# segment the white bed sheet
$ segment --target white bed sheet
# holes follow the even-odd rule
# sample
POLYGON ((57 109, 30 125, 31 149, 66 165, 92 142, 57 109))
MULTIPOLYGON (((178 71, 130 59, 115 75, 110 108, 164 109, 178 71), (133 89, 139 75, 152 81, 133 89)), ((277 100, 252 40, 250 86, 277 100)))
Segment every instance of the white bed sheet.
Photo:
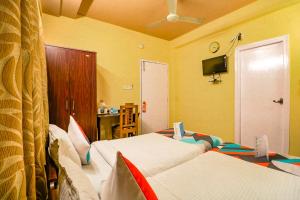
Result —
POLYGON ((151 177, 147 178, 148 181, 158 196, 160 200, 166 200, 170 198, 166 196, 173 196, 173 199, 190 200, 197 200, 201 199, 218 200, 224 199, 237 200, 243 199, 244 200, 300 200, 300 178, 293 175, 264 167, 225 155, 215 152, 207 152, 189 161, 151 177))
POLYGON ((119 151, 128 159, 137 166, 144 176, 149 177, 180 164, 185 162, 196 157, 205 151, 205 145, 196 145, 188 144, 165 137, 155 133, 151 133, 134 137, 115 140, 98 141, 93 143, 97 150, 102 156, 109 164, 111 166, 115 165, 117 151, 119 151))
POLYGON ((112 168, 98 152, 94 146, 92 143, 90 151, 91 157, 91 163, 87 165, 82 165, 82 169, 89 179, 98 195, 100 197, 102 185, 102 182, 106 180, 111 172, 112 168))

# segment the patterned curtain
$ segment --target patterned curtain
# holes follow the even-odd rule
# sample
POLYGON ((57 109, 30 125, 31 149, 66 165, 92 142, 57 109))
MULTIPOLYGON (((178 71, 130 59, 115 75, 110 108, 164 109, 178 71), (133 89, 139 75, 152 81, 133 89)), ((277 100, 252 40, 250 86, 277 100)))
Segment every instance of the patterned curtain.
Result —
POLYGON ((47 188, 45 172, 45 141, 47 137, 48 123, 47 80, 44 48, 42 39, 41 20, 41 12, 39 0, 0 0, 0 199, 47 199, 47 188))

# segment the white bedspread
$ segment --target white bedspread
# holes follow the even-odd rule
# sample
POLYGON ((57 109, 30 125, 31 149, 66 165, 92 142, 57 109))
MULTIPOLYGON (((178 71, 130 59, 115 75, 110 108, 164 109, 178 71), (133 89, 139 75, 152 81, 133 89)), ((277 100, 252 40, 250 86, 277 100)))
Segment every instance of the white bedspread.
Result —
POLYGON ((210 200, 242 200, 300 200, 300 178, 293 175, 264 167, 215 152, 207 152, 191 160, 147 179, 160 200, 174 199, 189 200, 197 200, 201 199, 210 200))
POLYGON ((98 152, 94 146, 93 143, 90 150, 91 158, 91 163, 87 165, 83 165, 82 168, 84 172, 87 176, 91 182, 94 187, 95 190, 98 194, 100 198, 100 196, 102 186, 102 182, 106 180, 108 177, 112 169, 112 168, 103 158, 98 152))
POLYGON ((194 158, 200 154, 203 153, 205 148, 204 145, 196 145, 188 144, 174 140, 158 134, 153 133, 127 138, 115 140, 103 141, 94 142, 93 144, 97 150, 112 167, 115 163, 117 150, 119 151, 127 158, 139 168, 139 169, 146 177, 151 176, 194 158))

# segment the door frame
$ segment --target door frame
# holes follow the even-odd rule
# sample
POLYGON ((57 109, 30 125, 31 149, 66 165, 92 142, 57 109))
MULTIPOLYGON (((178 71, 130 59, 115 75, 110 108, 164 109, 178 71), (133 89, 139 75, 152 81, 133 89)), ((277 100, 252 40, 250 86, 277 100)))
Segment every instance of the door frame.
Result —
POLYGON ((240 62, 241 62, 240 56, 242 51, 259 47, 273 44, 282 42, 284 46, 284 64, 286 68, 285 74, 284 93, 283 97, 285 100, 284 108, 283 129, 284 134, 283 138, 283 152, 288 155, 289 149, 289 141, 290 119, 290 72, 289 49, 289 35, 284 35, 279 37, 278 37, 261 41, 237 47, 235 51, 235 143, 241 143, 241 66, 240 62))
POLYGON ((142 114, 143 116, 142 107, 142 98, 143 94, 142 87, 142 75, 143 67, 145 62, 158 64, 165 65, 166 65, 167 69, 167 78, 166 76, 167 81, 167 85, 166 85, 168 93, 167 94, 167 126, 169 126, 170 111, 169 104, 169 65, 166 63, 157 61, 153 61, 145 59, 141 59, 140 62, 140 102, 141 120, 140 124, 141 130, 140 128, 142 135, 142 114))

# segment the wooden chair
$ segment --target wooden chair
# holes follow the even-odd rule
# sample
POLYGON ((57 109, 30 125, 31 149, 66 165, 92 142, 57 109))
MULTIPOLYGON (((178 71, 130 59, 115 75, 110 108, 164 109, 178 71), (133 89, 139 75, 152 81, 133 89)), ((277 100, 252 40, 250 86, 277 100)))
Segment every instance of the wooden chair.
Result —
POLYGON ((138 105, 134 105, 133 103, 126 103, 125 105, 121 106, 120 107, 120 123, 117 125, 112 127, 113 140, 114 139, 126 137, 134 136, 138 135, 138 105))

